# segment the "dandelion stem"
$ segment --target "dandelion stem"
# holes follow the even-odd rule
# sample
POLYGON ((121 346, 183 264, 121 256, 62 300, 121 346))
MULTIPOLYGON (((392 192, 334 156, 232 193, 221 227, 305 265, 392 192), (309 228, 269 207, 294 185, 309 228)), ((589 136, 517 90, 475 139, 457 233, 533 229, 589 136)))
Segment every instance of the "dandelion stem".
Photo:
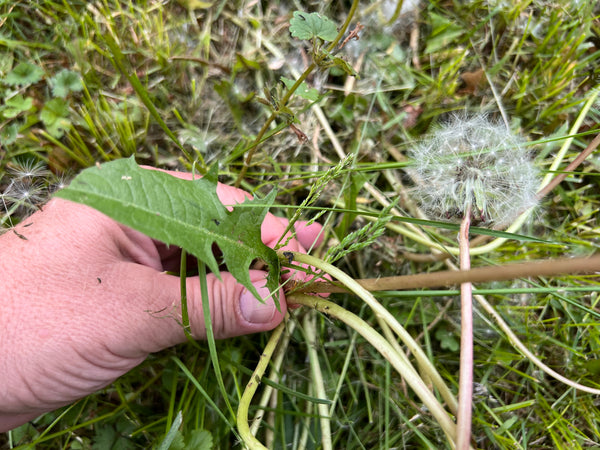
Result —
POLYGON ((296 252, 292 252, 294 256, 294 261, 302 264, 306 264, 319 269, 337 279, 346 286, 352 292, 359 297, 370 306, 373 311, 383 320, 384 320, 414 355, 422 371, 427 373, 435 386, 452 411, 457 410, 457 403, 456 399, 445 383, 438 371, 433 365, 421 347, 414 340, 410 334, 387 309, 380 304, 370 292, 363 288, 351 277, 332 265, 316 257, 301 253, 296 252))
POLYGON ((448 414, 425 384, 414 368, 402 358, 398 354, 390 343, 367 323, 357 316, 334 303, 320 297, 297 294, 289 297, 291 302, 313 308, 342 321, 353 328, 378 350, 402 376, 429 409, 442 428, 451 443, 455 443, 456 435, 456 426, 448 414))
MULTIPOLYGON (((468 450, 471 434, 473 379, 473 324, 472 285, 469 281, 461 284, 461 337, 458 406, 457 421, 457 450, 468 450)), ((460 270, 470 270, 469 235, 469 231, 471 220, 471 205, 468 205, 461 223, 459 238, 460 258, 460 270)))
POLYGON ((250 403, 260 383, 261 379, 265 372, 285 327, 285 320, 274 330, 260 358, 259 362, 244 391, 238 407, 237 416, 237 425, 240 436, 247 447, 251 450, 268 450, 259 440, 255 438, 250 429, 248 422, 248 414, 250 403))

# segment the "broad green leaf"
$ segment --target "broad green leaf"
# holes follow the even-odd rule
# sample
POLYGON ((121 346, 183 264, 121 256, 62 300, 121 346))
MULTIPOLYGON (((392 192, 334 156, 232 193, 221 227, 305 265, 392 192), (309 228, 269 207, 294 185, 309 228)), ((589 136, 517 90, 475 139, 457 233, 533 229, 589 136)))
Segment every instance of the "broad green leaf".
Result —
POLYGON ((24 97, 20 94, 6 100, 5 105, 1 110, 2 115, 6 118, 13 118, 23 112, 28 111, 33 108, 33 99, 30 97, 24 97))
POLYGON ((81 81, 80 75, 76 72, 65 69, 54 76, 53 78, 49 80, 52 88, 52 93, 54 97, 64 98, 71 92, 77 92, 83 90, 83 85, 81 81))
POLYGON ((197 430, 192 430, 189 434, 185 436, 186 444, 186 448, 190 449, 199 450, 211 450, 213 447, 213 440, 212 435, 209 431, 205 430, 195 429, 197 430))
POLYGON ((44 71, 39 66, 29 63, 24 62, 19 64, 10 72, 6 76, 3 80, 5 84, 12 85, 17 85, 28 86, 37 82, 42 78, 44 71))
MULTIPOLYGON (((319 97, 319 93, 317 89, 313 88, 309 88, 305 82, 302 82, 298 88, 296 89, 295 93, 301 97, 310 101, 317 101, 319 97)), ((286 88, 289 89, 295 84, 295 81, 291 79, 285 77, 281 77, 281 81, 285 84, 286 88)))
POLYGON ((279 263, 276 252, 261 242, 261 224, 276 195, 273 191, 263 199, 247 200, 239 207, 234 207, 231 213, 220 201, 216 192, 216 172, 212 171, 204 178, 193 180, 183 180, 159 171, 144 169, 138 166, 133 158, 117 160, 83 170, 67 188, 57 192, 57 196, 93 207, 117 221, 166 244, 179 246, 203 261, 213 273, 219 275, 219 264, 213 255, 212 246, 216 242, 223 255, 223 260, 229 272, 258 298, 258 293, 250 281, 249 268, 254 259, 261 259, 269 265, 270 269, 266 285, 272 293, 278 291, 279 263))
POLYGON ((19 126, 15 123, 13 123, 0 129, 0 145, 10 145, 15 142, 18 134, 19 126))
POLYGON ((47 102, 40 113, 40 117, 50 135, 56 138, 60 138, 69 127, 70 129, 71 123, 67 118, 69 114, 69 109, 68 104, 64 99, 56 98, 47 102))
POLYGON ((292 36, 304 40, 310 40, 317 37, 325 41, 333 41, 336 37, 338 32, 335 23, 328 18, 317 13, 309 13, 298 11, 294 11, 293 17, 290 21, 290 31, 292 36))

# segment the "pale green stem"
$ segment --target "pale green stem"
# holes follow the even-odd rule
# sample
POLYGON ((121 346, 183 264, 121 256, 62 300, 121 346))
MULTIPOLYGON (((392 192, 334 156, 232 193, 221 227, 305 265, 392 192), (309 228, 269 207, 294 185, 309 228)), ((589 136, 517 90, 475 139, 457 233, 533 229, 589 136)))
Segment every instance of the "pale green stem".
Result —
POLYGON ((268 450, 259 440, 255 438, 250 429, 248 422, 248 412, 251 401, 258 387, 280 338, 285 326, 285 322, 282 322, 273 332, 261 356, 256 368, 251 377, 244 391, 237 410, 237 425, 238 431, 245 445, 251 450, 268 450))
MULTIPOLYGON (((315 338, 317 334, 316 325, 316 315, 312 312, 304 316, 303 324, 311 370, 311 379, 312 379, 316 397, 323 399, 327 399, 325 385, 317 353, 317 343, 315 338)), ((328 404, 319 403, 317 407, 320 418, 321 434, 321 442, 323 450, 332 450, 333 448, 331 437, 331 430, 328 404)))
POLYGON ((386 23, 387 26, 391 25, 397 20, 400 15, 402 8, 403 4, 403 0, 397 0, 396 6, 392 16, 386 23))
POLYGON ((308 306, 342 321, 354 329, 381 353, 407 382, 438 422, 453 446, 456 438, 456 426, 447 412, 428 388, 413 367, 405 362, 387 340, 373 329, 370 325, 359 317, 334 303, 317 296, 311 296, 299 294, 294 294, 288 297, 293 303, 308 306))
POLYGON ((596 395, 600 395, 600 389, 597 389, 582 385, 559 374, 546 365, 530 351, 516 335, 508 324, 504 321, 500 315, 487 301, 482 295, 475 295, 475 298, 484 310, 486 310, 493 318, 501 329, 507 336, 512 345, 527 358, 544 372, 559 381, 575 389, 590 393, 596 395))
MULTIPOLYGON (((472 415, 473 371, 473 320, 472 285, 469 281, 460 285, 461 296, 461 337, 459 383, 457 425, 457 450, 468 450, 470 444, 472 415)), ((471 211, 470 205, 466 210, 460 228, 459 238, 460 258, 460 270, 470 270, 469 235, 471 211)))
MULTIPOLYGON (((456 399, 444 382, 440 375, 417 342, 412 337, 388 310, 379 303, 370 292, 362 287, 352 278, 334 266, 318 258, 309 255, 293 252, 294 261, 317 268, 337 279, 351 291, 358 296, 369 305, 374 312, 384 320, 401 339, 415 357, 420 367, 430 376, 433 383, 437 388, 451 410, 456 410, 457 404, 456 399)), ((281 256, 285 260, 285 256, 281 256)))
MULTIPOLYGON (((279 382, 280 369, 283 362, 290 339, 290 337, 294 330, 296 325, 295 321, 287 321, 288 325, 275 354, 269 375, 269 379, 275 383, 279 382)), ((270 398, 271 398, 275 388, 270 385, 266 385, 259 401, 259 407, 256 412, 252 421, 251 432, 255 437, 259 427, 270 398)), ((268 433, 266 440, 268 447, 269 445, 270 437, 268 433)))

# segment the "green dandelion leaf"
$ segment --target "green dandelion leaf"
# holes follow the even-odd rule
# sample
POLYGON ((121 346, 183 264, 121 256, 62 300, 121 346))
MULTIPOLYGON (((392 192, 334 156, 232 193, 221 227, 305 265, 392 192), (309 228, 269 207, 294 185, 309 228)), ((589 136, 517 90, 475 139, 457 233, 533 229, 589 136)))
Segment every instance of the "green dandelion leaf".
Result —
POLYGON ((259 294, 251 282, 249 272, 250 265, 256 258, 266 262, 270 268, 266 284, 271 292, 277 292, 279 284, 279 261, 276 252, 261 241, 261 224, 276 195, 275 190, 263 198, 248 200, 229 211, 220 201, 216 192, 216 170, 212 170, 205 177, 194 180, 183 180, 163 172, 145 169, 138 166, 133 158, 117 160, 84 170, 71 182, 70 186, 58 192, 57 196, 92 207, 121 223, 163 243, 181 247, 205 263, 213 273, 219 275, 219 264, 213 253, 213 244, 217 244, 222 253, 223 261, 232 275, 259 299, 259 294))

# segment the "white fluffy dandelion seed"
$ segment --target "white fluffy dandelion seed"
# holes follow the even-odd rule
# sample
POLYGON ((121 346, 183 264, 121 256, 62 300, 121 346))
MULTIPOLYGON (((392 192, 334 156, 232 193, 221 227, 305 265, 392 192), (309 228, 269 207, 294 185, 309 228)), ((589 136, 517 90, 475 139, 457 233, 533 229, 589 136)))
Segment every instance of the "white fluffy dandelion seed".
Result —
POLYGON ((30 180, 34 178, 39 178, 47 176, 50 173, 42 162, 31 159, 17 162, 9 165, 8 170, 14 179, 18 179, 21 180, 26 179, 30 180))
POLYGON ((412 149, 411 156, 414 160, 417 178, 414 193, 424 211, 433 217, 462 217, 469 205, 474 219, 501 224, 509 222, 522 212, 536 204, 536 192, 539 185, 538 172, 524 145, 524 141, 513 134, 501 122, 491 122, 486 116, 478 115, 469 118, 456 116, 448 123, 435 129, 428 137, 412 149))
POLYGON ((15 179, 14 178, 2 194, 2 199, 12 204, 16 204, 23 207, 30 208, 35 208, 45 200, 45 193, 44 186, 37 182, 31 182, 15 179))

